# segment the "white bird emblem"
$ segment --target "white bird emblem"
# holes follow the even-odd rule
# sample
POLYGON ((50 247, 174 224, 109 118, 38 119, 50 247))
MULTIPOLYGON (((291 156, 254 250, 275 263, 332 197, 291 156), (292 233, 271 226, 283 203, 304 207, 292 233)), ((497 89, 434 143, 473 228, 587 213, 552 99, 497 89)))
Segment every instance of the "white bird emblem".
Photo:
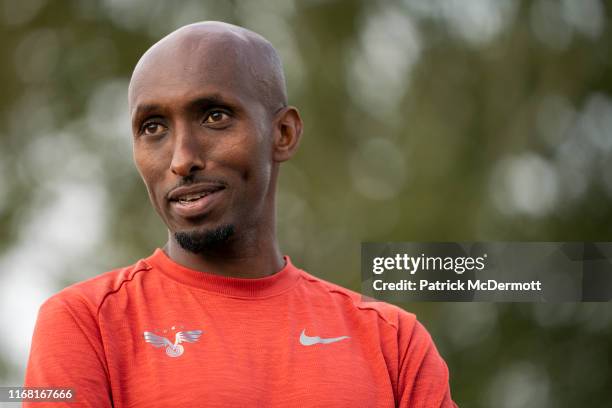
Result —
POLYGON ((166 346, 166 354, 170 357, 180 357, 184 352, 184 347, 179 343, 184 342, 196 343, 203 332, 202 330, 192 330, 190 331, 180 331, 175 334, 175 342, 173 343, 167 338, 155 334, 147 331, 144 332, 144 340, 157 348, 166 346))

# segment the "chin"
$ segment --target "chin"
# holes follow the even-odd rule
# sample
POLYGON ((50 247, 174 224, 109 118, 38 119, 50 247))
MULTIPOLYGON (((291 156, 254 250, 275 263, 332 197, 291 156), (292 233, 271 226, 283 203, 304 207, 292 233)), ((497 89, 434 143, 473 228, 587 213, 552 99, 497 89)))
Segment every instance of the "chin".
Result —
POLYGON ((174 238, 180 247, 190 252, 198 254, 201 253, 222 247, 234 236, 235 230, 234 226, 231 224, 224 224, 216 227, 206 227, 197 229, 178 231, 173 233, 174 238))

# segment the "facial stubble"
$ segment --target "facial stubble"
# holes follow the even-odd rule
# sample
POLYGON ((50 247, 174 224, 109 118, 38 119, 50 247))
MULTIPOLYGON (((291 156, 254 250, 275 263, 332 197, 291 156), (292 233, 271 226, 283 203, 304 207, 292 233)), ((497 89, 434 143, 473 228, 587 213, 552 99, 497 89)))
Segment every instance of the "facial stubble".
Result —
POLYGON ((196 254, 203 254, 214 249, 218 249, 227 243, 234 234, 234 226, 230 224, 224 224, 213 229, 209 229, 202 231, 182 231, 174 233, 174 238, 181 248, 196 254))

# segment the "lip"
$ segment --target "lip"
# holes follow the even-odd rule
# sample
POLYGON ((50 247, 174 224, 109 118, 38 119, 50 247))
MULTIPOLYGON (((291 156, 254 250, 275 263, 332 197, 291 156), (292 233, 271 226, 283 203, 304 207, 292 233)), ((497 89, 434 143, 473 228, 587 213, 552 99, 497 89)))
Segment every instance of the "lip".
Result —
POLYGON ((211 194, 215 192, 219 191, 225 188, 225 185, 217 183, 201 183, 195 185, 175 188, 167 194, 167 199, 172 202, 176 202, 180 197, 191 194, 200 193, 206 193, 211 194))
POLYGON ((174 211, 180 216, 185 218, 189 218, 201 216, 208 212, 214 204, 222 195, 225 189, 222 189, 209 193, 205 196, 193 201, 186 202, 176 201, 170 201, 170 204, 174 211))
POLYGON ((168 194, 168 198, 171 207, 180 217, 189 218, 201 216, 208 212, 214 204, 222 195, 225 189, 225 185, 215 184, 199 184, 194 186, 184 187, 180 187, 172 191, 168 194), (179 201, 179 198, 194 193, 206 193, 206 195, 196 200, 185 202, 179 201))

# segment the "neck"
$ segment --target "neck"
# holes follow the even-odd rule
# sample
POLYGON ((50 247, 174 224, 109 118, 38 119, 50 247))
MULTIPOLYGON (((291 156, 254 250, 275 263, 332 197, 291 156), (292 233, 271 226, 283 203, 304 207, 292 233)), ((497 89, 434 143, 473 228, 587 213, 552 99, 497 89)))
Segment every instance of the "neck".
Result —
POLYGON ((245 237, 233 239, 228 244, 221 248, 208 251, 202 254, 192 253, 182 248, 176 241, 173 234, 169 232, 169 239, 163 249, 170 258, 176 262, 191 269, 223 276, 241 278, 259 278, 274 274, 284 268, 284 261, 274 231, 268 231, 264 233, 260 232, 256 237, 245 237))

